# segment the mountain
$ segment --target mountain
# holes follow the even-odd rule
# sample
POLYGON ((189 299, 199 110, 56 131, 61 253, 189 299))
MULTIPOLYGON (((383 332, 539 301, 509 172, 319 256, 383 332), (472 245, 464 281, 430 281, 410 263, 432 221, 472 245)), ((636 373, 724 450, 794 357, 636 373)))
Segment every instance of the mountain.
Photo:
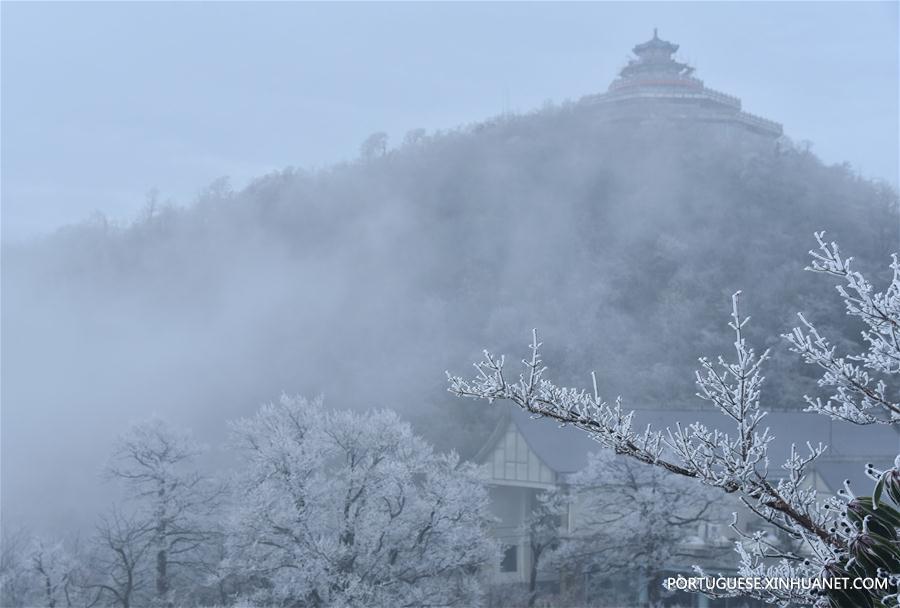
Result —
POLYGON ((800 310, 840 340, 855 341, 859 329, 846 321, 830 279, 803 271, 815 230, 825 230, 874 277, 881 277, 900 241, 897 193, 883 183, 861 179, 848 165, 826 166, 808 149, 783 138, 741 147, 715 124, 681 120, 605 120, 595 103, 573 103, 427 135, 414 131, 401 146, 318 172, 289 169, 261 177, 240 192, 219 181, 185 209, 153 203, 132 225, 114 225, 99 216, 31 243, 3 246, 3 510, 17 516, 51 485, 59 503, 94 512, 82 489, 91 486, 112 436, 130 420, 155 412, 192 427, 211 442, 222 441, 227 419, 246 414, 281 393, 323 394, 334 407, 396 407, 441 448, 476 450, 493 421, 480 404, 459 402, 445 392, 444 369, 463 373, 484 348, 523 356, 535 326, 540 332, 553 379, 586 386, 594 369, 603 394, 634 407, 694 406, 693 372, 698 356, 728 352, 730 295, 740 288, 752 320, 748 337, 757 348, 773 348, 764 402, 774 408, 799 408, 804 392, 815 392, 814 376, 786 348, 779 334, 791 329, 800 310), (28 475, 11 470, 28 461, 28 475))

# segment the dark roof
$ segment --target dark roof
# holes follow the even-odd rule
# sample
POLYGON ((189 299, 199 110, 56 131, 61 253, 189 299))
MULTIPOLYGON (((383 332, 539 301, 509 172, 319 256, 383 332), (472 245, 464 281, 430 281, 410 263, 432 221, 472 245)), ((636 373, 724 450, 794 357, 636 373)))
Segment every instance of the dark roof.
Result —
MULTIPOLYGON (((816 468, 831 489, 837 489, 847 477, 854 486, 865 488, 868 483, 864 473, 864 463, 871 462, 881 468, 891 467, 894 458, 900 451, 900 434, 894 429, 885 425, 860 426, 833 420, 821 415, 799 411, 778 411, 769 413, 760 424, 760 430, 768 426, 775 438, 770 445, 770 469, 774 476, 781 472, 781 465, 789 455, 791 444, 795 444, 801 453, 805 451, 807 442, 814 445, 820 442, 829 446, 816 468)), ((530 447, 545 464, 558 473, 571 473, 582 469, 587 463, 588 454, 603 448, 586 433, 571 427, 562 427, 552 419, 533 419, 531 415, 515 407, 510 407, 510 414, 500 424, 504 431, 510 421, 517 427, 530 447)), ((707 407, 703 409, 668 409, 636 410, 633 421, 635 429, 641 431, 649 424, 655 429, 662 430, 679 422, 686 425, 696 422, 729 433, 733 428, 725 417, 716 410, 707 407)), ((498 440, 494 436, 489 444, 494 444, 498 440)))
POLYGON ((663 50, 674 54, 680 46, 671 42, 660 39, 656 28, 654 28, 653 38, 646 42, 637 45, 633 48, 633 52, 638 55, 639 55, 648 50, 663 50))

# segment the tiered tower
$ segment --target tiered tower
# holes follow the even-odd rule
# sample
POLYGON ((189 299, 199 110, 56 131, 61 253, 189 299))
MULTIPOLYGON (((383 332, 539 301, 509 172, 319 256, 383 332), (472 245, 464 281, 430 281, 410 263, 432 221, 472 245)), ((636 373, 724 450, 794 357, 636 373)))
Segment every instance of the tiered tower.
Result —
POLYGON ((769 140, 777 139, 784 132, 780 124, 742 111, 741 99, 706 87, 703 81, 693 76, 694 68, 672 58, 679 45, 660 39, 655 28, 653 38, 632 48, 636 58, 629 61, 609 87, 606 93, 585 98, 585 102, 602 110, 600 114, 603 119, 638 121, 652 119, 677 120, 720 124, 727 131, 741 131, 769 140))

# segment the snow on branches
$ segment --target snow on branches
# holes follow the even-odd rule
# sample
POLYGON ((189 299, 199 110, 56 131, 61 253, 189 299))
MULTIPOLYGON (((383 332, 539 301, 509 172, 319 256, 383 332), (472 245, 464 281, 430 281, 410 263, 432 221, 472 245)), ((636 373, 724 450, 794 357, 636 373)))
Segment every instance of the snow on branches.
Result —
POLYGON ((481 591, 480 570, 497 558, 496 547, 486 534, 488 496, 473 466, 461 463, 455 454, 438 454, 393 412, 384 410, 362 413, 323 410, 320 402, 285 397, 278 403, 264 406, 255 416, 232 424, 234 443, 243 456, 244 467, 239 482, 242 497, 228 534, 231 565, 239 572, 269 581, 254 592, 251 598, 268 606, 290 601, 307 606, 468 606, 478 604, 481 591))
POLYGON ((711 402, 735 424, 736 432, 728 433, 696 423, 655 432, 650 426, 638 432, 633 425, 634 412, 625 412, 619 401, 611 406, 599 396, 595 378, 592 392, 557 386, 547 379, 540 355, 540 344, 534 332, 530 358, 522 361, 526 369, 517 380, 509 380, 504 368, 505 359, 485 352, 485 360, 475 366, 479 373, 472 381, 450 375, 450 390, 458 396, 495 400, 506 399, 537 416, 551 418, 565 425, 570 424, 587 432, 597 441, 619 453, 730 492, 738 492, 752 508, 796 536, 808 533, 830 541, 824 520, 808 511, 808 501, 801 485, 806 467, 825 450, 820 446, 810 446, 808 455, 791 459, 785 466, 791 473, 785 480, 770 479, 766 454, 772 436, 759 426, 765 415, 759 404, 759 388, 763 381, 759 366, 768 354, 757 356, 743 339, 743 329, 748 319, 739 316, 739 293, 734 295, 731 327, 735 333, 736 360, 732 363, 719 358, 718 365, 701 358, 702 373, 697 374, 698 394, 711 402))
POLYGON ((802 487, 806 467, 824 451, 823 446, 810 446, 808 455, 794 457, 783 465, 791 474, 780 480, 770 479, 767 452, 772 437, 767 428, 759 429, 765 415, 759 405, 759 389, 763 381, 760 366, 768 354, 757 355, 746 343, 742 332, 748 319, 740 316, 738 293, 733 296, 733 310, 730 325, 735 334, 736 359, 730 363, 719 357, 717 365, 704 358, 700 360, 703 373, 697 372, 698 396, 712 402, 737 428, 731 433, 709 428, 701 423, 679 424, 664 431, 654 431, 649 425, 642 431, 635 430, 632 412, 626 412, 618 401, 612 406, 602 399, 597 390, 595 377, 592 392, 557 386, 545 378, 546 370, 540 356, 540 344, 535 331, 531 345, 531 357, 523 361, 525 369, 516 380, 509 379, 504 368, 505 359, 485 352, 485 361, 476 364, 477 375, 472 381, 450 375, 450 391, 459 396, 493 400, 506 399, 539 417, 549 417, 565 425, 572 425, 587 432, 596 440, 616 452, 731 493, 737 492, 752 509, 796 537, 812 535, 831 542, 825 518, 810 510, 808 493, 802 487))
POLYGON ((836 243, 827 243, 823 240, 824 232, 814 234, 820 247, 818 251, 809 251, 814 260, 807 270, 829 274, 841 278, 845 283, 836 287, 844 301, 847 314, 860 319, 866 325, 861 335, 867 347, 861 354, 837 356, 836 349, 802 314, 798 314, 803 325, 784 335, 789 342, 793 351, 800 354, 807 363, 816 365, 824 371, 817 384, 822 387, 832 387, 835 392, 825 401, 807 396, 808 410, 857 424, 900 424, 900 402, 896 393, 890 394, 884 377, 900 373, 900 261, 895 253, 890 267, 893 271, 893 279, 885 292, 876 292, 869 281, 860 273, 851 269, 852 258, 843 258, 836 243))
MULTIPOLYGON (((193 470, 194 461, 205 449, 188 433, 172 427, 164 421, 155 418, 135 424, 117 440, 112 456, 106 468, 106 473, 110 478, 119 480, 130 490, 129 497, 141 506, 139 521, 132 522, 123 528, 125 521, 115 522, 111 531, 101 532, 105 546, 118 554, 122 541, 112 537, 123 536, 129 541, 129 550, 137 552, 134 546, 139 536, 129 529, 135 525, 146 528, 155 558, 155 604, 164 607, 174 606, 176 573, 195 565, 204 546, 215 534, 212 520, 225 492, 225 487, 193 470)), ((120 562, 124 560, 127 573, 136 567, 130 558, 120 557, 120 562)))
MULTIPOLYGON (((806 445, 803 451, 794 446, 780 471, 770 472, 769 445, 774 437, 763 424, 766 414, 760 405, 760 390, 764 380, 761 370, 769 351, 758 354, 745 341, 744 329, 749 319, 739 312, 740 291, 733 296, 730 327, 734 334, 734 358, 700 359, 701 369, 696 373, 697 396, 713 404, 732 427, 728 432, 696 422, 660 430, 636 428, 634 412, 624 411, 619 400, 610 405, 599 396, 595 375, 591 391, 557 386, 547 378, 536 330, 521 374, 511 378, 505 368, 505 358, 485 351, 485 359, 475 365, 477 372, 472 380, 448 374, 449 391, 459 396, 488 400, 507 400, 538 417, 546 417, 589 433, 596 441, 620 454, 736 495, 746 507, 801 550, 786 549, 765 533, 748 534, 733 526, 745 539, 738 543, 742 574, 802 577, 820 576, 846 559, 847 551, 865 531, 847 521, 847 505, 833 497, 822 502, 807 478, 812 464, 825 452, 825 445, 806 445)), ((900 422, 900 406, 889 396, 885 377, 900 372, 900 266, 894 255, 893 280, 887 291, 878 294, 861 274, 850 269, 850 259, 842 259, 836 244, 826 244, 818 232, 819 252, 814 252, 810 270, 839 276, 846 284, 838 288, 849 314, 860 318, 868 325, 862 336, 868 347, 864 354, 837 358, 831 345, 801 316, 807 330, 797 329, 786 338, 805 360, 825 369, 819 385, 836 387, 836 393, 826 403, 808 398, 809 409, 858 424, 900 422)), ((820 599, 805 591, 803 597, 764 592, 758 597, 773 603, 797 602, 813 604, 820 599)))

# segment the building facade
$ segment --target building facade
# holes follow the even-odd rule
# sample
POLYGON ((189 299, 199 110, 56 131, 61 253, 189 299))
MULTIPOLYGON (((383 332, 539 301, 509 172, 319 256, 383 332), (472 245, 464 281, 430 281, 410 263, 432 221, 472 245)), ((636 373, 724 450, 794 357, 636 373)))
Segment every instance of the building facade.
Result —
MULTIPOLYGON (((527 523, 540 493, 556 488, 566 488, 568 477, 586 467, 589 454, 603 448, 580 429, 560 428, 553 421, 533 418, 528 414, 510 407, 474 460, 485 467, 495 522, 493 533, 502 547, 502 561, 492 576, 495 588, 492 606, 524 606, 533 575, 540 599, 535 606, 647 606, 649 585, 656 581, 639 581, 640 573, 634 573, 633 580, 616 580, 582 570, 578 564, 535 568, 527 523)), ((773 475, 788 455, 792 444, 805 445, 807 441, 828 443, 829 449, 811 472, 809 483, 825 495, 834 493, 848 480, 864 494, 873 484, 864 474, 866 463, 889 467, 900 450, 900 437, 891 427, 861 427, 834 421, 819 415, 795 411, 770 412, 766 419, 777 438, 770 449, 773 475)), ((696 564, 711 572, 733 575, 738 560, 733 548, 736 536, 729 526, 730 519, 703 522, 680 542, 671 561, 659 567, 670 574, 691 574, 696 564)), ((727 429, 728 422, 719 412, 709 409, 673 409, 638 410, 635 422, 659 428, 697 421, 712 428, 727 429)), ((662 605, 703 608, 718 608, 758 605, 744 600, 711 600, 699 594, 680 593, 663 596, 662 605)), ((576 500, 559 520, 559 536, 585 533, 576 500)), ((738 514, 750 529, 761 529, 760 522, 746 512, 738 514)))

